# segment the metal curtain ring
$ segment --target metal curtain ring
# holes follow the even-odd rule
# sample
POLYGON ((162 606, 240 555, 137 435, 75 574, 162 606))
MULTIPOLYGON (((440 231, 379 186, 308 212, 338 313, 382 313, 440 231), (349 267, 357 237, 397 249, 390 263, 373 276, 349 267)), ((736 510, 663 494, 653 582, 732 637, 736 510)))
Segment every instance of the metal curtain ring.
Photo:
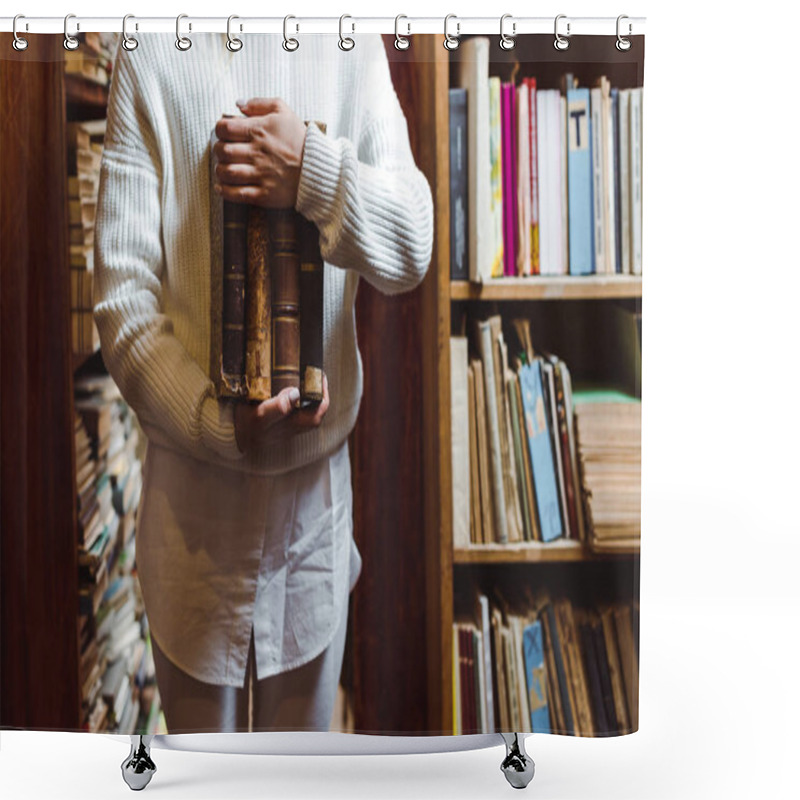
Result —
POLYGON ((402 51, 407 50, 410 46, 410 39, 406 37, 410 36, 410 23, 407 23, 408 30, 406 36, 401 36, 399 32, 399 21, 402 19, 407 19, 406 15, 400 14, 395 19, 395 40, 394 45, 396 49, 402 51))
POLYGON ((512 20, 512 32, 510 36, 504 32, 504 24, 506 19, 512 19, 512 14, 503 14, 500 20, 500 38, 499 45, 502 49, 507 51, 515 48, 516 23, 512 20))
MULTIPOLYGON (((627 52, 631 47, 631 41, 627 38, 623 37, 620 32, 621 26, 621 21, 630 18, 626 15, 621 15, 617 17, 616 28, 617 39, 616 44, 617 49, 622 52, 627 52)), ((632 34, 632 26, 630 22, 628 22, 628 35, 632 34)))
MULTIPOLYGON (((561 35, 558 30, 558 24, 560 19, 567 19, 567 15, 560 14, 555 17, 554 28, 555 39, 554 44, 555 50, 564 51, 569 48, 569 39, 561 35)), ((568 20, 566 27, 566 37, 570 37, 570 23, 568 20)))
MULTIPOLYGON (((238 15, 229 15, 227 23, 227 38, 226 47, 231 52, 237 52, 243 48, 243 41, 237 37, 234 37, 231 32, 231 24, 234 19, 239 19, 238 15)), ((240 33, 243 27, 240 24, 240 33)))
MULTIPOLYGON (((136 50, 139 44, 137 39, 129 35, 127 31, 127 20, 135 18, 133 14, 128 14, 123 17, 122 30, 122 40, 121 45, 125 50, 130 52, 136 50)), ((136 23, 135 28, 138 32, 138 23, 136 23)))
MULTIPOLYGON (((12 47, 18 51, 25 51, 30 43, 26 39, 19 36, 17 32, 18 21, 21 19, 26 19, 24 15, 19 14, 14 16, 12 28, 13 36, 12 47)), ((28 26, 26 22, 25 26, 25 30, 28 31, 28 26)))
MULTIPOLYGON (((343 14, 339 20, 339 40, 338 45, 341 50, 345 51, 349 51, 353 49, 355 45, 355 41, 350 37, 344 37, 343 32, 343 24, 345 19, 353 19, 349 14, 343 14)), ((355 23, 352 23, 352 32, 355 33, 355 23)))
POLYGON ((449 14, 445 17, 444 24, 444 38, 443 45, 447 50, 452 51, 457 49, 460 43, 459 39, 460 31, 460 24, 455 14, 449 14), (455 36, 448 33, 448 24, 450 19, 456 19, 456 32, 455 36))
MULTIPOLYGON (((187 37, 182 35, 180 29, 180 24, 182 19, 188 18, 188 14, 179 14, 176 19, 176 39, 175 44, 176 48, 182 51, 186 51, 192 47, 192 41, 187 37)), ((189 30, 191 33, 191 23, 189 23, 189 30)))
MULTIPOLYGON (((295 51, 299 46, 299 41, 295 38, 290 38, 288 35, 288 21, 296 19, 293 15, 288 15, 284 18, 283 33, 284 40, 282 44, 284 50, 291 52, 295 51)), ((298 25, 295 30, 299 30, 298 25)))
MULTIPOLYGON (((77 49, 80 43, 78 39, 70 34, 68 28, 69 20, 76 18, 76 14, 66 14, 64 21, 64 35, 63 48, 69 51, 72 51, 77 49)), ((77 25, 75 30, 79 29, 79 25, 77 25)))

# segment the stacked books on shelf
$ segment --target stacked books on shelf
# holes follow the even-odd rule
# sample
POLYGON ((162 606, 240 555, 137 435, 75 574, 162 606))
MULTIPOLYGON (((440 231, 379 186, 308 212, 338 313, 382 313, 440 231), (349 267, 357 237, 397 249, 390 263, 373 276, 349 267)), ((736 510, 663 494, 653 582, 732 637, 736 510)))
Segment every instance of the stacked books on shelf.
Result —
POLYGON ((599 736, 632 732, 638 729, 638 606, 630 604, 609 603, 592 610, 576 607, 571 600, 542 594, 512 608, 497 591, 490 600, 485 593, 477 592, 474 614, 457 616, 453 626, 454 734, 466 734, 511 731, 599 736))
POLYGON ((466 337, 451 337, 451 415, 453 544, 456 549, 477 545, 568 540, 606 547, 634 549, 639 542, 640 432, 633 420, 641 406, 637 399, 620 393, 613 394, 616 404, 603 406, 603 414, 586 407, 597 394, 579 395, 586 412, 581 418, 587 441, 576 430, 575 399, 569 367, 559 356, 533 350, 529 319, 513 320, 520 351, 510 359, 499 315, 476 321, 472 353, 466 337))
POLYGON ((89 81, 104 86, 109 84, 112 71, 114 54, 119 34, 107 32, 86 32, 78 37, 80 44, 75 50, 65 50, 65 70, 67 74, 76 74, 89 81))
POLYGON ((79 630, 83 717, 82 725, 85 730, 134 733, 144 725, 156 725, 159 705, 146 616, 135 570, 135 521, 142 485, 139 430, 133 415, 110 376, 92 376, 77 378, 75 388, 76 398, 75 439, 78 504, 79 630))
POLYGON ((592 549, 599 551, 612 551, 638 548, 640 535, 641 499, 639 488, 641 481, 641 403, 629 395, 613 390, 586 390, 573 392, 580 464, 592 549))
POLYGON ((489 74, 489 39, 477 36, 461 44, 455 86, 450 92, 451 240, 464 246, 451 248, 451 278, 481 282, 503 276, 642 274, 642 88, 613 88, 606 77, 600 77, 594 86, 579 86, 571 73, 564 74, 560 88, 542 88, 532 76, 512 84, 489 74), (466 142, 466 159, 452 152, 466 142))
POLYGON ((101 160, 106 122, 102 119, 93 121, 67 123, 68 143, 68 185, 72 344, 73 353, 83 355, 95 352, 99 347, 99 337, 93 318, 92 292, 94 231, 101 160))
MULTIPOLYGON (((300 390, 299 406, 318 404, 323 398, 323 315, 324 265, 320 251, 319 232, 316 226, 292 208, 268 209, 249 204, 223 201, 212 191, 210 200, 211 216, 211 306, 210 369, 219 397, 257 402, 268 399, 289 386, 300 390)), ((210 185, 214 185, 213 158, 210 185)))

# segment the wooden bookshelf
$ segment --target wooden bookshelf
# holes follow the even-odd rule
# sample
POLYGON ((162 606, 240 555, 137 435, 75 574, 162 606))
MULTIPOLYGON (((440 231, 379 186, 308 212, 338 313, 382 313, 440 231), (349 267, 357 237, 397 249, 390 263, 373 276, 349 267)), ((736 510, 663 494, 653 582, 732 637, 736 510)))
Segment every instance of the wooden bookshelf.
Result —
MULTIPOLYGON (((536 580, 551 571, 558 572, 588 568, 608 576, 623 574, 632 587, 638 585, 639 548, 599 553, 583 542, 561 540, 551 543, 530 542, 501 545, 492 544, 453 548, 449 337, 464 312, 484 317, 488 314, 481 304, 490 301, 493 313, 504 314, 504 303, 513 304, 515 312, 563 303, 563 309, 551 309, 550 315, 578 310, 578 304, 626 302, 641 305, 642 279, 640 275, 540 276, 499 278, 480 284, 450 279, 449 246, 449 164, 448 95, 451 57, 436 37, 423 37, 414 43, 419 61, 417 82, 421 96, 418 163, 425 172, 432 188, 435 208, 435 242, 432 262, 422 288, 423 372, 423 461, 428 662, 428 705, 430 733, 452 733, 453 711, 453 627, 456 597, 469 592, 477 569, 483 580, 505 581, 506 572, 513 570, 517 580, 530 566, 530 580, 536 580)), ((506 52, 492 46, 490 72, 508 80, 515 60, 520 59, 521 75, 534 69, 544 77, 544 85, 557 86, 565 59, 555 52, 551 42, 539 46, 527 37, 524 49, 506 52)), ((600 53, 607 42, 597 41, 585 43, 580 54, 575 47, 575 72, 585 86, 595 75, 608 74, 621 86, 641 85, 641 75, 630 61, 600 53)))

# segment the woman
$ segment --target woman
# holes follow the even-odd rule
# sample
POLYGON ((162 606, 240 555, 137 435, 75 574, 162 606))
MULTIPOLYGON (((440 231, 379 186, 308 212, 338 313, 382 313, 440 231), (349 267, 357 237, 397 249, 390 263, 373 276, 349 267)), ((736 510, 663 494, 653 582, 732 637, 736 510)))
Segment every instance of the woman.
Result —
POLYGON ((422 280, 430 259, 433 226, 430 190, 410 152, 406 123, 394 91, 381 38, 360 36, 353 52, 342 53, 331 37, 304 37, 297 53, 286 53, 278 36, 249 36, 241 52, 229 54, 218 37, 195 36, 191 50, 178 52, 170 35, 147 35, 135 52, 119 51, 111 92, 96 225, 95 315, 105 363, 149 438, 137 532, 137 566, 153 642, 157 679, 169 732, 247 730, 250 710, 253 729, 328 729, 342 662, 349 593, 360 574, 361 559, 352 537, 352 503, 347 438, 356 420, 362 389, 361 363, 356 341, 354 301, 361 277, 386 294, 410 290, 422 280), (318 226, 325 267, 324 336, 325 398, 316 410, 296 410, 292 389, 258 405, 217 401, 210 376, 209 138, 213 129, 218 136, 215 190, 227 200, 276 207, 292 206, 318 226), (242 118, 221 119, 236 101, 242 118), (328 132, 304 124, 303 120, 323 120, 328 132), (248 687, 252 676, 252 705, 248 708, 248 687))

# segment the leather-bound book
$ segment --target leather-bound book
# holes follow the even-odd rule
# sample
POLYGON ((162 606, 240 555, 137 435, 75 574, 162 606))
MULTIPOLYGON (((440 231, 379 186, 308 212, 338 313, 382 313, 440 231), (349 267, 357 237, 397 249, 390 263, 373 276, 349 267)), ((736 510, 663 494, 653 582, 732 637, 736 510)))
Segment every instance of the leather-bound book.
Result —
POLYGON ((270 270, 272 285, 272 392, 275 396, 285 387, 300 387, 300 262, 297 232, 297 219, 299 215, 291 208, 269 210, 268 215, 270 270))
POLYGON ((260 402, 271 397, 271 313, 269 255, 269 239, 266 209, 253 205, 249 211, 247 235, 247 276, 245 297, 246 303, 246 334, 245 381, 248 400, 260 402))
POLYGON ((216 160, 213 147, 218 140, 213 130, 210 139, 209 179, 210 235, 210 306, 211 326, 209 354, 209 375, 214 384, 219 397, 238 398, 246 396, 245 373, 245 347, 246 343, 245 316, 248 205, 224 201, 214 190, 216 160))
POLYGON ((225 201, 223 205, 223 276, 222 299, 222 354, 220 392, 222 396, 238 397, 245 394, 245 296, 247 253, 247 234, 249 205, 225 201))
POLYGON ((324 265, 320 250, 318 229, 314 223, 297 214, 297 229, 300 263, 299 289, 300 307, 300 382, 301 404, 305 406, 320 403, 323 398, 323 313, 324 265))

